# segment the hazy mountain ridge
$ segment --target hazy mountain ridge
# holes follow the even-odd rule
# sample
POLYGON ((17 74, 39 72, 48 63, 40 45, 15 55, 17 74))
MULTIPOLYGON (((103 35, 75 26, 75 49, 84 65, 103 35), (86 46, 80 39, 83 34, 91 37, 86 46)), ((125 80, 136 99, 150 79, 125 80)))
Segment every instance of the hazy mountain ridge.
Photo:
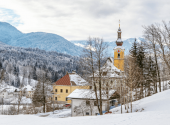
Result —
MULTIPOLYGON (((86 46, 86 40, 75 40, 69 41, 62 37, 58 35, 50 33, 41 32, 37 32, 27 33, 25 34, 21 32, 11 25, 9 24, 4 22, 0 22, 0 41, 3 43, 0 43, 1 44, 5 43, 4 44, 18 47, 31 48, 37 48, 48 51, 56 51, 60 53, 68 54, 72 56, 80 56, 82 53, 83 48, 87 47, 86 46)), ((123 46, 125 49, 125 54, 128 54, 131 47, 131 44, 134 42, 135 38, 130 38, 128 39, 123 41, 123 46)), ((113 48, 117 46, 116 45, 115 41, 110 42, 104 41, 107 43, 108 47, 106 51, 107 51, 107 56, 113 56, 113 48)), ((137 42, 139 42, 144 39, 142 38, 137 38, 137 42)))
MULTIPOLYGON (((135 41, 135 38, 130 38, 128 39, 123 41, 123 45, 122 45, 125 49, 125 54, 128 54, 133 42, 135 41)), ((116 41, 109 42, 105 41, 108 46, 107 51, 106 49, 108 56, 114 56, 114 50, 113 52, 114 47, 118 46, 116 45, 116 41)), ((83 47, 84 47, 85 49, 86 45, 87 40, 74 40, 76 41, 72 40, 74 41, 69 41, 71 42, 78 46, 83 47)), ((140 37, 138 39, 137 37, 137 42, 145 41, 144 40, 144 39, 140 37)))
POLYGON ((7 23, 3 22, 0 22, 0 41, 6 44, 13 46, 28 48, 37 48, 42 49, 48 51, 56 51, 60 53, 63 53, 68 54, 74 56, 79 56, 81 53, 83 48, 75 45, 64 38, 58 35, 50 33, 38 32, 27 33, 25 34, 21 32, 11 25, 7 23))
POLYGON ((4 43, 9 44, 9 42, 10 40, 18 38, 22 36, 24 34, 22 33, 14 27, 8 23, 4 22, 0 22, 0 41, 4 43))

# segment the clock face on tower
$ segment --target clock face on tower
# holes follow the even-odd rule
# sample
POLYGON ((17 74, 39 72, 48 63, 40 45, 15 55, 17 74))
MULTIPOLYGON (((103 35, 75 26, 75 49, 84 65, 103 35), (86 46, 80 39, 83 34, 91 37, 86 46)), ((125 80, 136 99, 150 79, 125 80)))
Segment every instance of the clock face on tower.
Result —
POLYGON ((117 52, 120 53, 120 50, 118 48, 117 52))

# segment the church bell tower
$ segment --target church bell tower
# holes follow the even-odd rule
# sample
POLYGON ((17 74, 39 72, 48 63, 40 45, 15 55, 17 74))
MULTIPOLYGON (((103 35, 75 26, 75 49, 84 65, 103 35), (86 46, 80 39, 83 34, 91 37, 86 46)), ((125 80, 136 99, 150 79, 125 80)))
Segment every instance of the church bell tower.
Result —
POLYGON ((120 19, 119 22, 119 28, 117 32, 118 33, 118 37, 116 41, 116 45, 118 45, 113 49, 114 51, 114 66, 121 70, 122 71, 124 71, 124 52, 125 50, 123 46, 121 45, 123 45, 123 41, 121 39, 121 32, 122 34, 120 27, 120 19))

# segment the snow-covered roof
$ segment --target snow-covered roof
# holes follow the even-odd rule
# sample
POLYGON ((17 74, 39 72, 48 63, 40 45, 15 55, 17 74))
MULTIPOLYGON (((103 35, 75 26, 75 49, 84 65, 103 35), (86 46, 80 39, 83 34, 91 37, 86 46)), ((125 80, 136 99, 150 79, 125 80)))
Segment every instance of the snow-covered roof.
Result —
POLYGON ((86 85, 89 83, 78 75, 79 74, 73 73, 69 73, 70 80, 71 84, 73 82, 77 85, 79 86, 86 85))
MULTIPOLYGON (((67 98, 71 98, 82 99, 96 99, 95 92, 93 90, 89 89, 77 89, 75 90, 71 93, 71 94, 67 96, 67 98)), ((106 91, 102 91, 102 99, 107 99, 106 91)), ((116 90, 110 90, 109 93, 109 97, 113 95, 115 91, 116 90)), ((98 94, 98 99, 99 97, 99 91, 97 92, 98 94)))
POLYGON ((126 49, 122 46, 117 46, 115 47, 114 48, 114 49, 118 49, 119 48, 123 50, 124 50, 126 49))
POLYGON ((121 72, 121 70, 114 66, 114 59, 111 57, 109 57, 106 61, 106 62, 102 68, 100 69, 105 70, 109 71, 108 70, 114 71, 121 72))
MULTIPOLYGON (((101 71, 103 72, 102 77, 116 78, 120 78, 123 76, 120 76, 121 70, 114 66, 114 61, 112 57, 110 57, 106 60, 106 64, 105 62, 104 66, 101 67, 101 71)), ((97 70, 94 75, 96 77, 100 76, 97 74, 99 74, 97 70)), ((92 77, 92 76, 93 75, 89 76, 92 77)))
POLYGON ((26 89, 26 91, 33 91, 34 89, 32 86, 28 85, 23 87, 25 88, 23 89, 26 89))
POLYGON ((72 85, 81 86, 88 85, 88 82, 82 78, 81 79, 81 75, 80 77, 76 72, 71 72, 73 73, 68 73, 60 79, 54 83, 56 84, 54 85, 70 85, 68 86, 72 85))
POLYGON ((15 91, 15 90, 19 90, 19 89, 13 86, 5 85, 0 87, 2 87, 0 90, 0 92, 4 91, 8 91, 6 92, 11 93, 15 91))

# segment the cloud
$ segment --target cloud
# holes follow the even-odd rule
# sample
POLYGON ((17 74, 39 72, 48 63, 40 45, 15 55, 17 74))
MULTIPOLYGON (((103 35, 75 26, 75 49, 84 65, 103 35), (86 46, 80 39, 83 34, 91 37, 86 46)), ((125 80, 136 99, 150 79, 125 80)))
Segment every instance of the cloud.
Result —
POLYGON ((14 11, 9 9, 1 8, 0 9, 0 20, 4 22, 7 22, 13 25, 13 26, 17 26, 21 24, 23 23, 20 21, 20 16, 14 13, 14 11))
POLYGON ((75 40, 86 39, 90 36, 95 37, 101 37, 108 41, 115 41, 117 37, 118 22, 119 18, 121 20, 122 38, 124 39, 132 37, 141 37, 143 32, 142 25, 149 25, 156 22, 160 22, 163 20, 169 21, 169 14, 170 10, 169 6, 170 2, 167 0, 144 0, 140 1, 134 0, 88 0, 38 0, 5 0, 0 0, 1 4, 0 5, 1 8, 6 8, 2 11, 0 8, 0 14, 4 13, 0 20, 1 21, 6 21, 11 23, 17 27, 21 31, 25 33, 30 32, 37 32, 37 31, 54 33, 64 37, 69 40, 75 40), (11 12, 8 11, 11 10, 11 12))

